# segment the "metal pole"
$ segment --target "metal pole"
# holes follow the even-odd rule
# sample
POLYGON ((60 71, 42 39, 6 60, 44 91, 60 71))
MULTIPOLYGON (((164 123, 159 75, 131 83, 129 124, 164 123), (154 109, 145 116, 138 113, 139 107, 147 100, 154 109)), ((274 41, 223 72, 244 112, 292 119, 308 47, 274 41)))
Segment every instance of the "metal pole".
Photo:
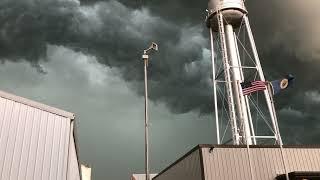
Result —
POLYGON ((147 74, 147 69, 149 58, 148 52, 152 50, 154 51, 158 51, 158 46, 156 43, 152 42, 151 46, 148 49, 144 50, 144 52, 142 56, 142 58, 144 62, 144 76, 145 94, 145 172, 146 180, 150 180, 150 176, 149 169, 150 171, 149 164, 149 125, 148 106, 148 86, 147 79, 148 81, 147 74))
POLYGON ((219 122, 218 113, 218 111, 217 96, 217 92, 216 85, 217 85, 215 77, 215 60, 214 58, 215 54, 213 40, 213 33, 212 28, 210 28, 210 32, 211 48, 211 52, 212 68, 213 84, 214 98, 214 102, 215 114, 216 128, 217 144, 221 144, 220 141, 219 122))
POLYGON ((244 96, 242 96, 241 91, 241 87, 240 82, 242 82, 243 81, 241 77, 241 68, 234 68, 237 67, 241 67, 241 64, 239 64, 238 55, 238 50, 236 46, 236 43, 233 30, 233 26, 229 24, 227 24, 226 26, 225 24, 225 29, 227 49, 229 60, 232 66, 233 66, 232 71, 232 82, 234 94, 234 100, 235 100, 238 120, 243 127, 240 131, 243 138, 243 143, 247 143, 247 144, 251 145, 252 143, 250 128, 248 120, 248 116, 246 107, 244 101, 244 96))
MULTIPOLYGON (((248 119, 251 131, 251 139, 253 140, 253 144, 256 145, 255 131, 254 130, 252 118, 251 114, 251 110, 249 104, 248 98, 249 97, 245 96, 243 102, 244 100, 244 103, 246 107, 248 115, 248 119)), ((234 32, 235 43, 237 51, 237 55, 238 59, 239 68, 241 76, 241 79, 243 82, 244 78, 243 71, 243 67, 241 63, 239 51, 237 40, 236 34, 234 32)))
POLYGON ((144 57, 144 75, 145 93, 145 170, 146 180, 149 180, 150 176, 149 175, 149 143, 148 126, 148 94, 147 73, 148 60, 148 56, 147 54, 145 59, 144 57))

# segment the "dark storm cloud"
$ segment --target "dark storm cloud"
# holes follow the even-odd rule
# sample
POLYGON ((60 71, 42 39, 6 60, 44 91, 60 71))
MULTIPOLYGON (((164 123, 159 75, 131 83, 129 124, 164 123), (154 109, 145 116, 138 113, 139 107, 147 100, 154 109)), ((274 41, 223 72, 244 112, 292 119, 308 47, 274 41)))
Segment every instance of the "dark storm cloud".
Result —
POLYGON ((281 1, 248 1, 249 14, 257 42, 257 45, 260 52, 261 60, 263 66, 266 74, 269 79, 276 79, 288 73, 292 73, 297 77, 293 88, 291 88, 283 94, 275 97, 276 107, 279 111, 279 121, 284 139, 287 143, 319 143, 318 137, 319 123, 320 117, 317 112, 320 106, 318 99, 320 87, 319 82, 320 78, 317 74, 320 66, 320 58, 319 54, 320 50, 320 38, 316 35, 320 28, 318 24, 314 24, 314 17, 319 17, 320 13, 315 9, 320 5, 319 1, 313 0, 306 2, 285 0, 281 1), (260 10, 265 9, 265 11, 260 10))
POLYGON ((0 22, 4 25, 0 27, 1 34, 0 39, 0 58, 18 61, 25 58, 41 71, 41 66, 37 66, 37 61, 45 61, 46 48, 48 44, 61 45, 79 51, 96 56, 100 62, 108 66, 118 68, 123 78, 130 82, 131 86, 140 94, 142 94, 142 62, 140 58, 143 49, 147 48, 150 41, 156 41, 160 47, 160 53, 154 55, 150 67, 151 94, 150 98, 155 101, 165 101, 174 112, 182 113, 197 109, 203 112, 209 112, 208 108, 210 91, 210 85, 207 81, 209 77, 209 66, 204 66, 203 53, 206 41, 202 34, 202 26, 195 24, 178 24, 163 19, 152 13, 146 8, 132 9, 116 1, 86 2, 82 4, 76 1, 59 1, 55 0, 39 1, 4 1, 0 4, 1 8, 0 22), (201 66, 201 71, 192 74, 188 72, 198 70, 201 66), (188 102, 185 97, 193 100, 188 102))
MULTIPOLYGON (((108 66, 117 68, 121 73, 122 78, 129 82, 131 88, 141 95, 143 91, 142 63, 139 59, 143 49, 148 46, 150 41, 156 41, 160 47, 160 52, 153 55, 150 65, 150 98, 154 101, 165 102, 172 112, 181 113, 199 109, 203 114, 211 111, 211 102, 210 71, 209 52, 204 48, 208 47, 207 34, 204 25, 204 12, 208 1, 187 1, 178 0, 174 1, 164 0, 160 1, 152 0, 129 0, 109 1, 87 0, 78 1, 74 0, 39 0, 18 1, 6 0, 0 2, 0 58, 18 61, 25 58, 40 72, 45 72, 37 62, 46 60, 45 55, 48 44, 59 45, 71 48, 76 51, 96 56, 99 62, 108 66)), ((292 130, 296 128, 298 133, 303 133, 301 127, 310 128, 318 124, 316 120, 320 119, 316 114, 320 105, 309 98, 311 92, 314 98, 319 91, 320 87, 317 83, 320 79, 315 73, 318 72, 319 63, 320 41, 316 33, 320 31, 320 25, 314 24, 313 17, 319 17, 320 15, 314 8, 318 7, 320 1, 314 0, 303 3, 297 0, 246 1, 249 15, 266 76, 270 80, 278 78, 287 73, 293 73, 297 78, 295 87, 282 96, 276 97, 277 107, 280 111, 280 123, 284 128, 289 124, 298 124, 292 130), (301 112, 304 116, 290 116, 297 112, 301 112), (303 119, 312 119, 305 124, 303 119)))

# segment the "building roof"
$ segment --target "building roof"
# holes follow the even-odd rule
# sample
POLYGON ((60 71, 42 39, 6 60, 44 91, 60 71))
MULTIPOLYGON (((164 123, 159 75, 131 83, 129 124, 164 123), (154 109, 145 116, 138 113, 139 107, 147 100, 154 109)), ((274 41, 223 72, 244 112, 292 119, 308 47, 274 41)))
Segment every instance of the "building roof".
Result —
MULTIPOLYGON (((200 144, 196 146, 193 149, 188 152, 183 156, 170 165, 158 174, 155 178, 155 179, 160 176, 167 171, 176 165, 195 152, 199 150, 205 148, 209 148, 211 152, 212 151, 215 149, 232 149, 237 148, 235 149, 242 148, 244 149, 247 148, 247 145, 223 145, 205 144, 200 144)), ((284 145, 283 148, 286 149, 320 149, 320 145, 284 145)), ((252 149, 259 149, 257 148, 266 149, 274 148, 277 149, 281 147, 278 145, 250 145, 249 148, 252 149)), ((202 155, 199 156, 202 157, 202 155)))
POLYGON ((41 110, 45 111, 61 116, 72 119, 76 118, 74 117, 76 116, 72 113, 56 108, 50 106, 34 101, 18 96, 11 94, 6 92, 0 91, 0 97, 7 99, 27 105, 41 110))

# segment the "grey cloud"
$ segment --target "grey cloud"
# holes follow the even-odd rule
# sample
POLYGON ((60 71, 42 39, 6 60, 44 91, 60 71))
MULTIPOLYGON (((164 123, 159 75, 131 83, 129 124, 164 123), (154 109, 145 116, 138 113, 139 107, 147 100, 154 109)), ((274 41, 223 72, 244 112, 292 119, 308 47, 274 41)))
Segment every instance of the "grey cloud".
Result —
POLYGON ((151 100, 166 102, 174 112, 182 113, 197 109, 201 112, 209 112, 209 107, 210 85, 206 81, 209 71, 201 71, 208 73, 193 74, 191 78, 184 68, 187 63, 196 62, 200 67, 203 61, 202 52, 206 45, 206 40, 202 34, 202 26, 185 24, 179 25, 153 14, 146 8, 135 9, 129 8, 116 1, 97 2, 82 5, 76 1, 29 1, 25 2, 19 1, 9 1, 1 3, 0 21, 5 25, 1 27, 0 45, 1 49, 0 57, 18 61, 22 59, 27 59, 41 72, 45 72, 37 64, 39 60, 47 61, 45 57, 47 44, 61 45, 89 54, 96 56, 99 62, 108 66, 120 69, 122 78, 129 82, 135 91, 141 94, 143 89, 140 83, 143 77, 141 55, 143 49, 147 47, 151 41, 156 41, 160 47, 160 53, 153 55, 150 65, 151 92, 150 96, 151 100), (195 100, 187 102, 184 97, 195 100), (193 87, 188 91, 184 91, 187 87, 193 87))
MULTIPOLYGON (((93 169, 93 179, 129 179, 132 173, 143 173, 143 97, 139 97, 128 87, 126 82, 119 77, 117 69, 100 64, 94 56, 87 55, 62 46, 48 45, 46 55, 48 61, 40 63, 49 74, 40 77, 38 72, 25 61, 15 62, 6 61, 0 68, 0 76, 5 78, 0 78, 1 89, 9 92, 67 110, 75 113, 80 143, 80 161, 89 163, 93 169)), ((199 143, 210 143, 214 137, 212 130, 214 125, 210 117, 206 116, 199 117, 196 113, 172 114, 163 103, 156 104, 150 101, 150 120, 151 164, 152 172, 159 172, 182 153, 199 143), (195 135, 189 131, 199 131, 195 135)))
MULTIPOLYGON (((156 41, 160 47, 159 53, 153 55, 149 66, 150 88, 150 98, 155 102, 165 102, 172 112, 183 113, 196 110, 202 113, 208 113, 212 111, 212 103, 210 79, 210 67, 209 56, 203 54, 208 49, 207 34, 204 25, 204 12, 207 2, 191 1, 186 2, 181 0, 175 1, 96 1, 54 0, 38 1, 34 0, 24 1, 11 1, 7 0, 0 3, 0 21, 3 25, 0 29, 0 58, 15 61, 26 59, 41 72, 47 71, 36 64, 50 60, 46 56, 48 44, 66 46, 76 51, 95 56, 100 63, 119 70, 122 78, 127 81, 129 86, 141 96, 143 92, 143 77, 141 57, 142 50, 148 46, 150 41, 156 41)), ((312 15, 317 16, 318 12, 313 10, 319 2, 315 0, 305 2, 303 8, 300 1, 281 1, 271 0, 269 1, 247 1, 249 15, 266 75, 269 80, 276 79, 287 73, 291 73, 297 76, 296 85, 285 94, 276 98, 277 108, 282 109, 291 106, 298 111, 307 111, 312 114, 317 112, 318 105, 304 99, 304 93, 308 91, 318 91, 320 87, 316 82, 320 80, 316 73, 320 64, 318 57, 318 44, 320 40, 314 35, 318 28, 312 21, 312 15)), ((280 121, 286 122, 290 117, 280 113, 280 121)), ((282 126, 289 125, 282 122, 282 126)))

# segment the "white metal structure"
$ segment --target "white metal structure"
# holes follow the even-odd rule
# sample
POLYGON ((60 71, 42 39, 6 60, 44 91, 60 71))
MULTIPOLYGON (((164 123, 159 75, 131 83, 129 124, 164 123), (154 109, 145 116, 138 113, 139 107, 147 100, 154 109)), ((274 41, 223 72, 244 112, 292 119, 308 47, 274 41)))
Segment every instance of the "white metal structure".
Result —
POLYGON ((264 73, 262 69, 252 33, 247 15, 247 11, 244 4, 243 0, 210 0, 208 10, 207 25, 210 31, 213 77, 213 83, 215 114, 217 138, 217 143, 222 144, 226 133, 226 129, 221 137, 222 119, 229 119, 225 128, 231 127, 232 140, 234 145, 245 144, 258 144, 257 139, 274 139, 276 144, 282 145, 282 141, 280 135, 275 111, 271 93, 268 88, 263 92, 264 96, 264 104, 266 108, 260 108, 261 102, 257 102, 254 96, 250 95, 243 96, 241 84, 243 82, 258 80, 265 81, 264 73), (257 124, 260 122, 253 122, 253 120, 262 119, 271 130, 266 134, 257 134, 257 124), (229 110, 225 112, 227 117, 223 118, 220 114, 222 113, 224 108, 229 110), (248 48, 243 40, 248 39, 251 48, 248 48), (265 115, 262 109, 268 109, 268 115, 265 115), (218 94, 224 99, 218 100, 218 94), (222 104, 227 101, 227 108, 222 104), (255 77, 250 77, 251 73, 255 77), (240 35, 244 35, 242 38, 240 35), (221 85, 223 83, 226 85, 221 85))
POLYGON ((92 169, 91 167, 87 165, 81 164, 81 174, 82 180, 91 180, 92 169))
MULTIPOLYGON (((144 174, 133 174, 130 179, 131 180, 146 180, 146 175, 144 174)), ((152 179, 153 178, 158 174, 152 174, 148 175, 151 176, 148 178, 152 179)))
POLYGON ((80 180, 80 171, 78 157, 77 144, 74 126, 74 114, 45 105, 20 97, 0 91, 0 180, 7 180, 13 179, 26 180, 44 179, 49 180, 80 180))

